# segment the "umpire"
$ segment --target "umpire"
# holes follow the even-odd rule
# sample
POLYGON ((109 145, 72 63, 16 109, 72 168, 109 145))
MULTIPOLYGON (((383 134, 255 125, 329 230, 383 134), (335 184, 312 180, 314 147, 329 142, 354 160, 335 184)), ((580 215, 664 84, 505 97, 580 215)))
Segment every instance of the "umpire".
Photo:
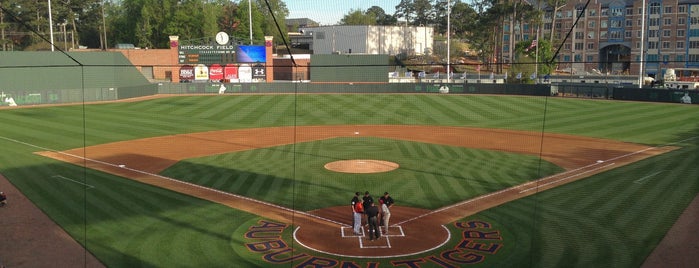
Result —
POLYGON ((369 240, 372 240, 379 239, 381 235, 379 230, 378 223, 378 218, 379 210, 377 206, 372 202, 371 202, 369 207, 365 210, 366 213, 368 218, 369 228, 369 240))

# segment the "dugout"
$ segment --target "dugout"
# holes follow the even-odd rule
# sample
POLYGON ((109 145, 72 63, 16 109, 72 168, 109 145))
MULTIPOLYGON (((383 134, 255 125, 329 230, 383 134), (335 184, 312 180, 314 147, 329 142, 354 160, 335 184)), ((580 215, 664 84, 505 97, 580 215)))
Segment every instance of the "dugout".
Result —
POLYGON ((122 99, 155 94, 157 90, 121 52, 94 52, 90 53, 72 52, 65 53, 44 51, 39 52, 0 52, 0 94, 3 98, 12 97, 19 106, 24 105, 58 103, 71 103, 87 101, 102 101, 122 99))

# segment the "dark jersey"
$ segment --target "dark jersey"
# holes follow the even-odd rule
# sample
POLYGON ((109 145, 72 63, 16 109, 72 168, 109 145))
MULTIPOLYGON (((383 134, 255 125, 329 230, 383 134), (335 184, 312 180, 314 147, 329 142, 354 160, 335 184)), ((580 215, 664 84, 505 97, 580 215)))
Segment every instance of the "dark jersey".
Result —
POLYGON ((365 213, 366 213, 369 218, 378 216, 379 211, 377 206, 371 206, 367 208, 365 213))
POLYGON ((373 199, 370 195, 368 196, 364 196, 363 199, 363 205, 365 209, 370 207, 370 204, 373 203, 373 199))

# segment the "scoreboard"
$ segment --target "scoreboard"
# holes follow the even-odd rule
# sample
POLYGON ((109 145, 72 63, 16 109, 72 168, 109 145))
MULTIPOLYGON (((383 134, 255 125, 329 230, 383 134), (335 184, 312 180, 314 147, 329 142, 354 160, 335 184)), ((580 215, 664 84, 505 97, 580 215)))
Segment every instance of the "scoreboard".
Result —
POLYGON ((178 60, 179 64, 186 64, 190 65, 203 64, 207 65, 216 64, 227 64, 236 62, 236 53, 237 45, 180 45, 178 48, 178 60))

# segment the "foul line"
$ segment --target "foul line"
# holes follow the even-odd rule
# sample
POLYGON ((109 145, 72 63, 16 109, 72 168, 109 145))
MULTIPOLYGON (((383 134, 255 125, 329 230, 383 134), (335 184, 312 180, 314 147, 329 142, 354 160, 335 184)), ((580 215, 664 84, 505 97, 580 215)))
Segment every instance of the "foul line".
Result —
MULTIPOLYGON (((350 226, 340 222, 315 215, 306 212, 295 210, 281 206, 259 200, 231 193, 183 181, 178 180, 168 177, 126 167, 126 166, 105 162, 76 155, 47 148, 40 146, 1 136, 0 138, 5 140, 35 148, 45 151, 49 151, 55 153, 83 160, 108 166, 121 168, 138 173, 179 183, 197 188, 215 192, 221 194, 256 203, 276 208, 294 214, 298 214, 324 221, 343 226, 350 226)), ((172 191, 174 190, 166 189, 172 191)))
POLYGON ((653 177, 665 171, 663 170, 656 172, 649 175, 643 177, 639 179, 634 181, 634 183, 638 184, 642 184, 646 179, 653 177))
POLYGON ((506 192, 533 184, 537 184, 537 186, 520 191, 520 194, 544 186, 591 172, 608 167, 616 163, 611 163, 601 167, 597 167, 591 170, 580 172, 579 171, 594 167, 605 162, 617 160, 638 154, 651 150, 657 149, 662 147, 680 143, 697 138, 698 137, 692 137, 687 139, 661 146, 651 147, 629 153, 603 161, 592 164, 549 176, 515 186, 493 192, 483 195, 458 203, 437 209, 421 215, 397 223, 394 225, 400 225, 434 214, 478 201, 479 200, 502 194, 506 192), (570 174, 572 175, 542 185, 538 185, 540 182, 565 175, 570 174))
POLYGON ((54 175, 50 177, 53 178, 57 178, 69 181, 75 183, 85 186, 89 188, 94 188, 96 187, 82 182, 71 179, 61 175, 54 175))

